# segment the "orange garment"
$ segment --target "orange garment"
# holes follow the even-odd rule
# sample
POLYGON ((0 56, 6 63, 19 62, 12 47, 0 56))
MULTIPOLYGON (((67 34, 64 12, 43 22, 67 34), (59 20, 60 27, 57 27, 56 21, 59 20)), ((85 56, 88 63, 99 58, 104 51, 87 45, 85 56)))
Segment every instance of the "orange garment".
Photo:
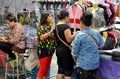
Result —
POLYGON ((116 15, 118 17, 120 17, 120 1, 117 8, 116 15))

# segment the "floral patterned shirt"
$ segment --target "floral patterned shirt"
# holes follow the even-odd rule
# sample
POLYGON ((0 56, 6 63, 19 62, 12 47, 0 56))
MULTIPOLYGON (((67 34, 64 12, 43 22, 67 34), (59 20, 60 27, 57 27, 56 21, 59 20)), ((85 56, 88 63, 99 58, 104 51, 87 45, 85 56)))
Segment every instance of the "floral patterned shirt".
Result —
POLYGON ((21 24, 17 23, 15 27, 14 25, 13 29, 12 27, 9 33, 9 34, 4 38, 10 42, 8 43, 10 43, 14 44, 22 49, 26 48, 25 47, 25 31, 21 24))
POLYGON ((44 26, 39 26, 38 29, 37 33, 38 35, 38 47, 43 48, 51 49, 55 49, 56 47, 56 40, 54 36, 54 34, 53 32, 51 36, 48 36, 48 38, 43 40, 44 41, 40 40, 40 37, 41 35, 46 33, 50 31, 50 28, 42 27, 44 26))

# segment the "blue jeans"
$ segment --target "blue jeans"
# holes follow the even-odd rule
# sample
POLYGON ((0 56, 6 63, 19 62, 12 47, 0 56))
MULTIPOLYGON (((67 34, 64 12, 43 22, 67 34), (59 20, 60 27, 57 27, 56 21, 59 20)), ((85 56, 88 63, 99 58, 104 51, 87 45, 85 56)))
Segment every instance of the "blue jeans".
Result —
POLYGON ((77 73, 76 69, 73 69, 72 75, 72 79, 80 79, 79 75, 77 73))
MULTIPOLYGON (((37 79, 37 76, 39 68, 35 67, 31 72, 29 71, 27 71, 27 77, 31 77, 33 79, 37 79)), ((48 76, 49 78, 50 76, 50 71, 49 69, 48 76)))

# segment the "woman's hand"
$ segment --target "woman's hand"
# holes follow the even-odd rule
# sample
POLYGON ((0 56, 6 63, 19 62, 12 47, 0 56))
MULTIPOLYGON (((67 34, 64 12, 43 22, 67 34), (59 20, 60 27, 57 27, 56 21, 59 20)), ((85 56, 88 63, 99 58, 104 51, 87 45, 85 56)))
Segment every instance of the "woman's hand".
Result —
POLYGON ((52 26, 50 31, 46 33, 41 35, 40 38, 42 40, 46 39, 47 37, 51 35, 54 30, 54 26, 52 26))
POLYGON ((8 42, 8 40, 7 40, 3 37, 1 37, 0 40, 2 42, 8 42))
POLYGON ((77 59, 76 56, 71 57, 73 58, 74 62, 75 64, 77 59))
POLYGON ((77 31, 73 33, 75 34, 76 35, 81 31, 77 31))

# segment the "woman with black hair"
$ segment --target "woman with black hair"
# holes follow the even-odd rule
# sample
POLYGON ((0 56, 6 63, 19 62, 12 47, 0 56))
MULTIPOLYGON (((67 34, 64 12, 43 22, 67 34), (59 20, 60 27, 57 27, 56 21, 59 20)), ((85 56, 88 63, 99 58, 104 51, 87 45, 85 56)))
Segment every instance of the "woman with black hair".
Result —
POLYGON ((41 15, 40 23, 40 27, 39 25, 37 29, 38 39, 38 45, 39 49, 41 52, 39 54, 39 60, 40 68, 38 72, 37 79, 48 79, 48 72, 50 68, 51 60, 55 50, 56 46, 56 42, 53 31, 54 30, 54 26, 52 26, 51 22, 52 24, 53 20, 51 14, 48 12, 43 12, 41 15))
POLYGON ((59 37, 64 41, 65 43, 66 41, 66 44, 70 45, 73 40, 75 36, 78 32, 76 32, 72 35, 70 28, 69 24, 68 26, 69 20, 69 13, 67 11, 63 10, 58 14, 58 18, 59 20, 57 24, 55 29, 55 33, 57 44, 56 53, 57 59, 58 69, 58 73, 56 77, 56 79, 63 79, 63 74, 65 77, 65 79, 71 79, 71 75, 73 68, 74 62, 72 58, 71 51, 59 38, 59 37), (58 34, 59 36, 58 38, 58 34))
POLYGON ((98 48, 103 46, 104 44, 104 42, 99 32, 95 30, 92 30, 90 27, 90 26, 92 22, 92 18, 93 16, 91 12, 87 11, 85 12, 84 12, 81 18, 81 20, 80 27, 82 28, 81 32, 79 32, 75 38, 72 44, 73 48, 72 46, 72 53, 74 61, 76 62, 77 71, 78 75, 79 73, 80 79, 95 79, 95 77, 96 71, 99 66, 100 60, 99 52, 98 48))
MULTIPOLYGON (((23 50, 25 47, 25 31, 21 24, 17 22, 16 17, 14 15, 10 14, 8 14, 5 19, 6 23, 10 26, 10 31, 8 35, 4 37, 1 37, 0 40, 0 49, 9 55, 9 58, 6 59, 7 62, 13 60, 17 59, 16 58, 14 54, 12 52, 14 46, 16 51, 16 49, 18 49, 23 50)), ((21 53, 23 52, 19 52, 17 53, 21 53)))

